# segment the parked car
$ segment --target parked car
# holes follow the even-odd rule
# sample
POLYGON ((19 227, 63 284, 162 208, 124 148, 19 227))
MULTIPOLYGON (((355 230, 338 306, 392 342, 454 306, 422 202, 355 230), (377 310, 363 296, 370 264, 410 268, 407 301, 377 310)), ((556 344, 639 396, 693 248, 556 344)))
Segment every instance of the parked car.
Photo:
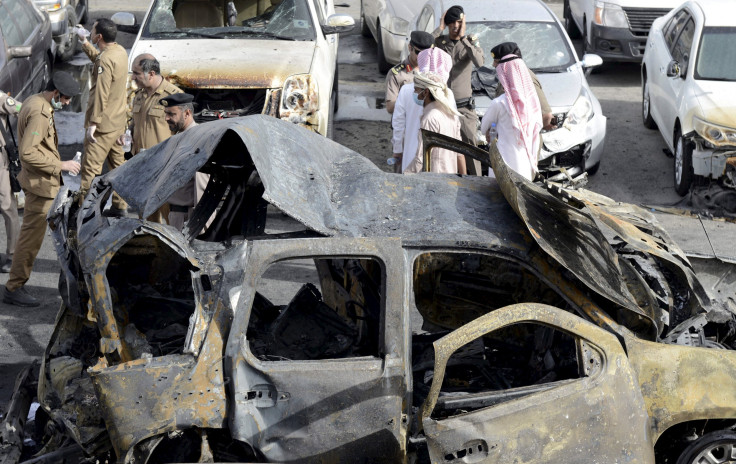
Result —
POLYGON ((733 65, 736 55, 736 23, 732 14, 733 2, 726 0, 688 1, 653 24, 642 66, 642 114, 644 126, 654 129, 658 127, 668 147, 674 154, 674 186, 679 195, 685 195, 695 179, 718 181, 723 187, 736 188, 736 90, 736 69, 733 65))
MULTIPOLYGON (((606 129, 606 118, 602 113, 600 104, 588 85, 584 71, 602 63, 600 57, 592 54, 586 55, 579 62, 572 43, 553 12, 541 0, 519 0, 512 2, 504 0, 429 0, 411 23, 411 30, 435 31, 445 9, 456 4, 462 6, 466 14, 467 32, 477 35, 485 54, 485 66, 474 71, 473 92, 477 115, 482 118, 494 97, 497 81, 490 51, 494 46, 507 41, 517 42, 526 64, 538 76, 556 119, 554 129, 541 133, 543 142, 538 165, 540 172, 553 178, 563 178, 559 168, 564 167, 572 176, 587 171, 591 175, 598 171, 604 149, 606 129)), ((485 136, 479 132, 478 140, 485 141, 485 136)))
POLYGON ((337 101, 338 82, 336 61, 339 33, 353 29, 354 21, 349 15, 335 14, 332 0, 243 0, 232 2, 221 0, 154 0, 151 5, 129 55, 131 63, 141 53, 151 53, 160 61, 162 75, 193 96, 198 108, 194 118, 199 122, 229 117, 263 113, 309 127, 320 134, 331 136, 333 115, 337 101))
POLYGON ((88 13, 88 0, 33 0, 36 6, 43 11, 47 12, 51 22, 53 38, 57 45, 56 52, 56 56, 62 61, 67 61, 73 56, 76 50, 78 41, 78 37, 72 30, 73 27, 86 21, 88 13))
POLYGON ((410 32, 409 23, 418 12, 425 0, 361 0, 361 34, 366 37, 374 37, 377 43, 377 58, 378 68, 381 73, 385 73, 394 65, 400 62, 403 49, 406 47, 406 42, 410 32))
MULTIPOLYGON (((736 446, 736 316, 717 284, 711 299, 683 253, 647 209, 620 203, 591 192, 543 188, 510 171, 496 151, 489 156, 497 179, 423 173, 406 177, 383 172, 366 158, 313 132, 261 114, 198 125, 155 146, 96 180, 80 205, 79 193, 63 187, 48 216, 61 267, 62 305, 40 368, 37 389, 21 378, 3 427, 5 450, 24 446, 22 420, 36 391, 40 405, 26 447, 45 448, 38 460, 85 457, 102 462, 396 462, 655 463, 699 464, 736 446), (212 176, 184 230, 145 220, 196 174, 197 170, 212 176), (134 218, 108 218, 100 213, 114 190, 138 213, 134 218)), ((459 150, 488 164, 489 152, 465 144, 459 150)), ((728 275, 733 265, 714 260, 712 271, 728 275)))
POLYGON ((3 0, 0 4, 0 89, 21 101, 29 96, 42 90, 50 78, 54 54, 51 25, 47 15, 36 9, 30 0, 3 0))
POLYGON ((680 4, 681 0, 607 0, 564 0, 563 16, 568 34, 575 39, 582 36, 583 54, 596 53, 607 61, 619 61, 640 62, 644 54, 644 48, 651 25, 655 19, 664 15, 680 4))

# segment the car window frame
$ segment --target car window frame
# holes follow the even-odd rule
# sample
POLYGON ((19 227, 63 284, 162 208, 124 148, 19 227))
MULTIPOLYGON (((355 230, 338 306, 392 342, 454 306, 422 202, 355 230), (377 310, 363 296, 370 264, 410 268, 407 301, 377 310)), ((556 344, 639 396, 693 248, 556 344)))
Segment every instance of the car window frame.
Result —
POLYGON ((679 37, 683 30, 685 25, 690 18, 691 20, 693 16, 687 8, 683 8, 673 15, 671 24, 668 24, 665 30, 663 31, 665 46, 671 56, 674 44, 678 41, 679 37), (678 31, 674 31, 675 35, 670 43, 669 39, 669 35, 676 26, 681 23, 679 19, 675 21, 675 18, 681 13, 683 13, 682 20, 682 26, 678 31))
MULTIPOLYGON (((11 31, 7 30, 6 28, 2 28, 5 45, 10 48, 22 46, 26 43, 22 36, 22 29, 18 25, 10 11, 7 2, 2 2, 0 5, 0 11, 7 22, 6 25, 12 25, 13 29, 13 32, 21 42, 16 44, 15 41, 16 37, 10 35, 11 31)), ((10 0, 13 1, 20 1, 18 0, 10 0)))
POLYGON ((680 66, 682 76, 686 75, 689 68, 689 62, 692 57, 692 47, 695 42, 696 28, 696 23, 693 17, 691 15, 685 22, 684 26, 680 30, 676 39, 670 51, 671 56, 680 66), (692 23, 692 33, 689 44, 684 47, 684 53, 680 56, 675 56, 675 50, 680 48, 678 46, 680 43, 684 33, 692 23))

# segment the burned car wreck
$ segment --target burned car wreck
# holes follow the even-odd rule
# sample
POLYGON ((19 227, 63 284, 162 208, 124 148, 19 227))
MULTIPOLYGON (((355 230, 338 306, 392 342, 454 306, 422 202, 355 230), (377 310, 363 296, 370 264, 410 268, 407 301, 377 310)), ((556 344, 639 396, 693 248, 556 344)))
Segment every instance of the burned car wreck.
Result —
POLYGON ((698 462, 704 452, 719 456, 736 446, 736 327, 732 302, 711 299, 684 255, 648 211, 583 191, 571 191, 529 183, 507 169, 498 156, 467 146, 457 147, 495 167, 497 179, 431 174, 400 176, 384 173, 365 158, 310 131, 270 117, 259 115, 205 123, 167 140, 96 180, 80 207, 75 192, 61 191, 48 217, 62 269, 60 284, 63 302, 36 381, 30 369, 20 381, 10 411, 18 411, 34 393, 41 406, 35 416, 34 449, 22 449, 25 412, 5 417, 1 452, 17 461, 34 453, 39 461, 146 463, 177 462, 426 462, 613 463, 698 462), (104 217, 101 210, 114 190, 144 219, 198 171, 211 175, 206 191, 183 231, 142 219, 104 217))

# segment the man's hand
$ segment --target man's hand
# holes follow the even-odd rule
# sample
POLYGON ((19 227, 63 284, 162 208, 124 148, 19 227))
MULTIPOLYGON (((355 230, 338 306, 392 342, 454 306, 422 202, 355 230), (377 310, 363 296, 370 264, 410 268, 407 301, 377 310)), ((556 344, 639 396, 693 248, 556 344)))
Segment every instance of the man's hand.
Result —
POLYGON ((87 42, 87 37, 89 36, 89 32, 81 25, 78 24, 75 29, 80 41, 83 43, 87 42))
POLYGON ((61 170, 63 171, 67 171, 73 175, 77 175, 79 172, 81 167, 79 163, 75 161, 71 160, 67 161, 65 161, 61 162, 61 170))
POLYGON ((86 134, 86 138, 89 143, 96 143, 96 140, 94 136, 96 129, 96 125, 90 125, 87 129, 86 134))
POLYGON ((466 33, 466 25, 465 16, 464 14, 461 20, 461 26, 459 34, 461 38, 465 37, 466 33))
POLYGON ((542 115, 543 127, 543 129, 548 131, 553 129, 553 128, 556 123, 553 113, 547 113, 542 115))
POLYGON ((124 139, 125 134, 121 134, 116 140, 116 144, 120 146, 123 146, 124 144, 123 137, 124 139))
POLYGON ((447 12, 447 10, 444 11, 446 12, 443 12, 440 22, 440 31, 444 31, 444 30, 446 26, 444 19, 447 12))

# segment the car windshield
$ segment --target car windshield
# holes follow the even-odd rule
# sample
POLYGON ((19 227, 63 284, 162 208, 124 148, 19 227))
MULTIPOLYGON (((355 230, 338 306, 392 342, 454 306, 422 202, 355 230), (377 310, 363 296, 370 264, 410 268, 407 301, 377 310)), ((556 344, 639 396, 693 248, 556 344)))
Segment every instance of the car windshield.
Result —
POLYGON ((141 33, 142 38, 163 39, 185 39, 194 37, 215 38, 244 38, 286 40, 316 40, 316 35, 307 0, 243 0, 231 2, 223 0, 156 0, 141 33))
POLYGON ((706 27, 703 32, 699 49, 695 73, 695 78, 703 80, 713 80, 736 81, 736 68, 733 63, 736 63, 736 28, 732 27, 706 27))
POLYGON ((475 22, 468 24, 468 32, 479 35, 480 46, 484 49, 486 67, 490 66, 493 61, 490 51, 495 46, 504 42, 517 42, 527 66, 536 72, 562 72, 575 62, 574 56, 562 31, 556 23, 540 22, 475 22))

